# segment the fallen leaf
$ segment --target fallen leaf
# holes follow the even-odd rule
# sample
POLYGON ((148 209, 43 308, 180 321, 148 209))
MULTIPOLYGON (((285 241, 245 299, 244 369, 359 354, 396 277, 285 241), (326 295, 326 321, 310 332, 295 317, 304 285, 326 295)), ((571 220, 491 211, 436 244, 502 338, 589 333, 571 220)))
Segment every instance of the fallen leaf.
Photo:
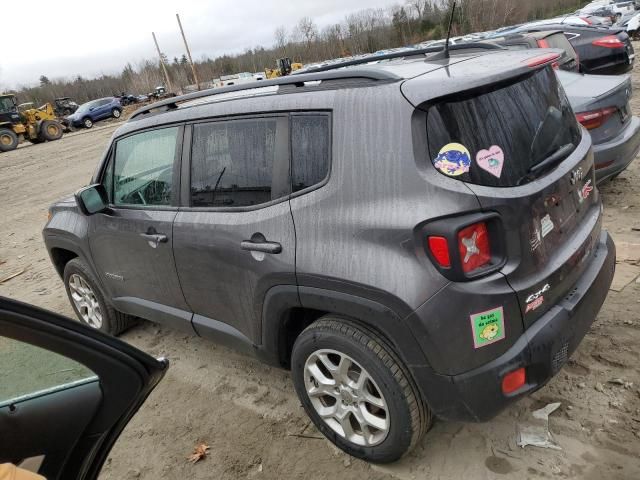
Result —
POLYGON ((194 451, 187 459, 190 462, 194 464, 201 460, 205 458, 209 452, 210 446, 204 443, 202 443, 195 446, 194 451))

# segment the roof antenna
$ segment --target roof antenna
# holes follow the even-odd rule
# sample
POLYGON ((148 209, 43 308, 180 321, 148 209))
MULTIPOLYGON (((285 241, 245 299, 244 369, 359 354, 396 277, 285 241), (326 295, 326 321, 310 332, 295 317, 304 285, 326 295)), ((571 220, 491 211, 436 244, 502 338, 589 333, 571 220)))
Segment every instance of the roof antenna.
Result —
POLYGON ((453 3, 451 12, 449 22, 447 33, 447 36, 444 48, 444 58, 448 58, 450 57, 449 52, 449 44, 452 25, 454 15, 456 6, 456 1, 454 0, 453 3))
POLYGON ((430 58, 430 60, 450 59, 449 49, 450 37, 452 26, 453 19, 455 11, 456 5, 456 0, 454 0, 452 6, 451 11, 445 44, 443 50, 437 53, 430 58))

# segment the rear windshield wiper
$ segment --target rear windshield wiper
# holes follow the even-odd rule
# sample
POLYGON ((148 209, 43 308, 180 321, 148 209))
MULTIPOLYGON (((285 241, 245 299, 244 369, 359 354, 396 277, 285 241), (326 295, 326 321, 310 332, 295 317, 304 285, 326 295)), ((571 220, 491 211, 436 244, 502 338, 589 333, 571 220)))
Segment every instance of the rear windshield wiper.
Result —
POLYGON ((554 164, 559 162, 568 156, 574 148, 574 144, 569 143, 560 147, 552 154, 540 162, 530 167, 527 173, 529 174, 538 172, 545 169, 554 164))

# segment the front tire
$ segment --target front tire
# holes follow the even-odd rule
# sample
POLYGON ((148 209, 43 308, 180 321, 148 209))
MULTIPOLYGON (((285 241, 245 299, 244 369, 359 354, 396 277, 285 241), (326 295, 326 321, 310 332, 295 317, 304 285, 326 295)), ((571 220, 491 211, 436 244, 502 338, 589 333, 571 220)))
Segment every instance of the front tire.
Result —
POLYGON ((83 127, 89 129, 93 127, 93 122, 91 118, 87 117, 82 120, 83 127))
POLYGON ((63 278, 66 291, 71 304, 80 322, 105 333, 116 335, 122 332, 135 323, 135 317, 116 311, 106 300, 93 274, 87 265, 81 259, 75 258, 67 263, 64 270, 63 278))
POLYGON ((19 140, 17 134, 11 130, 4 128, 0 128, 0 152, 5 152, 15 150, 19 144, 19 140))
POLYGON ((53 141, 57 140, 61 138, 63 134, 62 125, 55 121, 50 120, 46 120, 41 123, 39 136, 42 141, 53 141))
POLYGON ((369 330, 341 317, 325 316, 305 329, 295 341, 292 354, 292 375, 295 388, 305 410, 318 429, 337 446, 352 456, 376 463, 387 463, 397 460, 413 448, 431 425, 431 412, 422 400, 412 378, 403 363, 385 341, 369 330))
POLYGON ((112 117, 116 119, 120 118, 121 114, 121 110, 117 108, 114 108, 112 111, 112 117))

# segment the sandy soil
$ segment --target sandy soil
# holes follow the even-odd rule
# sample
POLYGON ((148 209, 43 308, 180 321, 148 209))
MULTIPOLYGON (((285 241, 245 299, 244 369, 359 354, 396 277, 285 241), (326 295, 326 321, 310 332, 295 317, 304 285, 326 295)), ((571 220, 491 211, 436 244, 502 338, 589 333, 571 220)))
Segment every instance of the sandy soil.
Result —
MULTIPOLYGON (((173 479, 292 478, 455 479, 531 478, 640 479, 640 283, 636 282, 640 268, 632 259, 618 265, 616 282, 630 281, 621 291, 611 291, 597 321, 572 359, 549 385, 484 425, 437 422, 415 451, 400 462, 389 466, 373 466, 346 456, 321 437, 308 420, 295 395, 288 372, 273 369, 211 342, 145 322, 124 334, 123 339, 152 354, 166 356, 172 361, 168 374, 124 432, 103 471, 101 479, 173 479), (531 447, 519 448, 515 443, 517 423, 527 423, 532 411, 551 402, 561 402, 561 408, 550 416, 550 428, 563 450, 559 451, 531 447), (195 444, 204 441, 211 446, 210 456, 194 466, 185 461, 195 444), (623 385, 609 382, 621 378, 623 385)), ((25 147, 0 156, 0 279, 26 268, 24 273, 0 285, 0 294, 73 316, 60 280, 49 261, 40 235, 49 204, 86 184, 117 123, 67 135, 62 141, 25 147)), ((605 225, 618 244, 640 244, 639 160, 617 179, 601 188, 605 206, 605 225)), ((640 93, 633 103, 634 114, 640 115, 640 93)), ((638 255, 638 247, 627 246, 628 256, 638 255)), ((640 88, 640 70, 633 82, 640 88)))

